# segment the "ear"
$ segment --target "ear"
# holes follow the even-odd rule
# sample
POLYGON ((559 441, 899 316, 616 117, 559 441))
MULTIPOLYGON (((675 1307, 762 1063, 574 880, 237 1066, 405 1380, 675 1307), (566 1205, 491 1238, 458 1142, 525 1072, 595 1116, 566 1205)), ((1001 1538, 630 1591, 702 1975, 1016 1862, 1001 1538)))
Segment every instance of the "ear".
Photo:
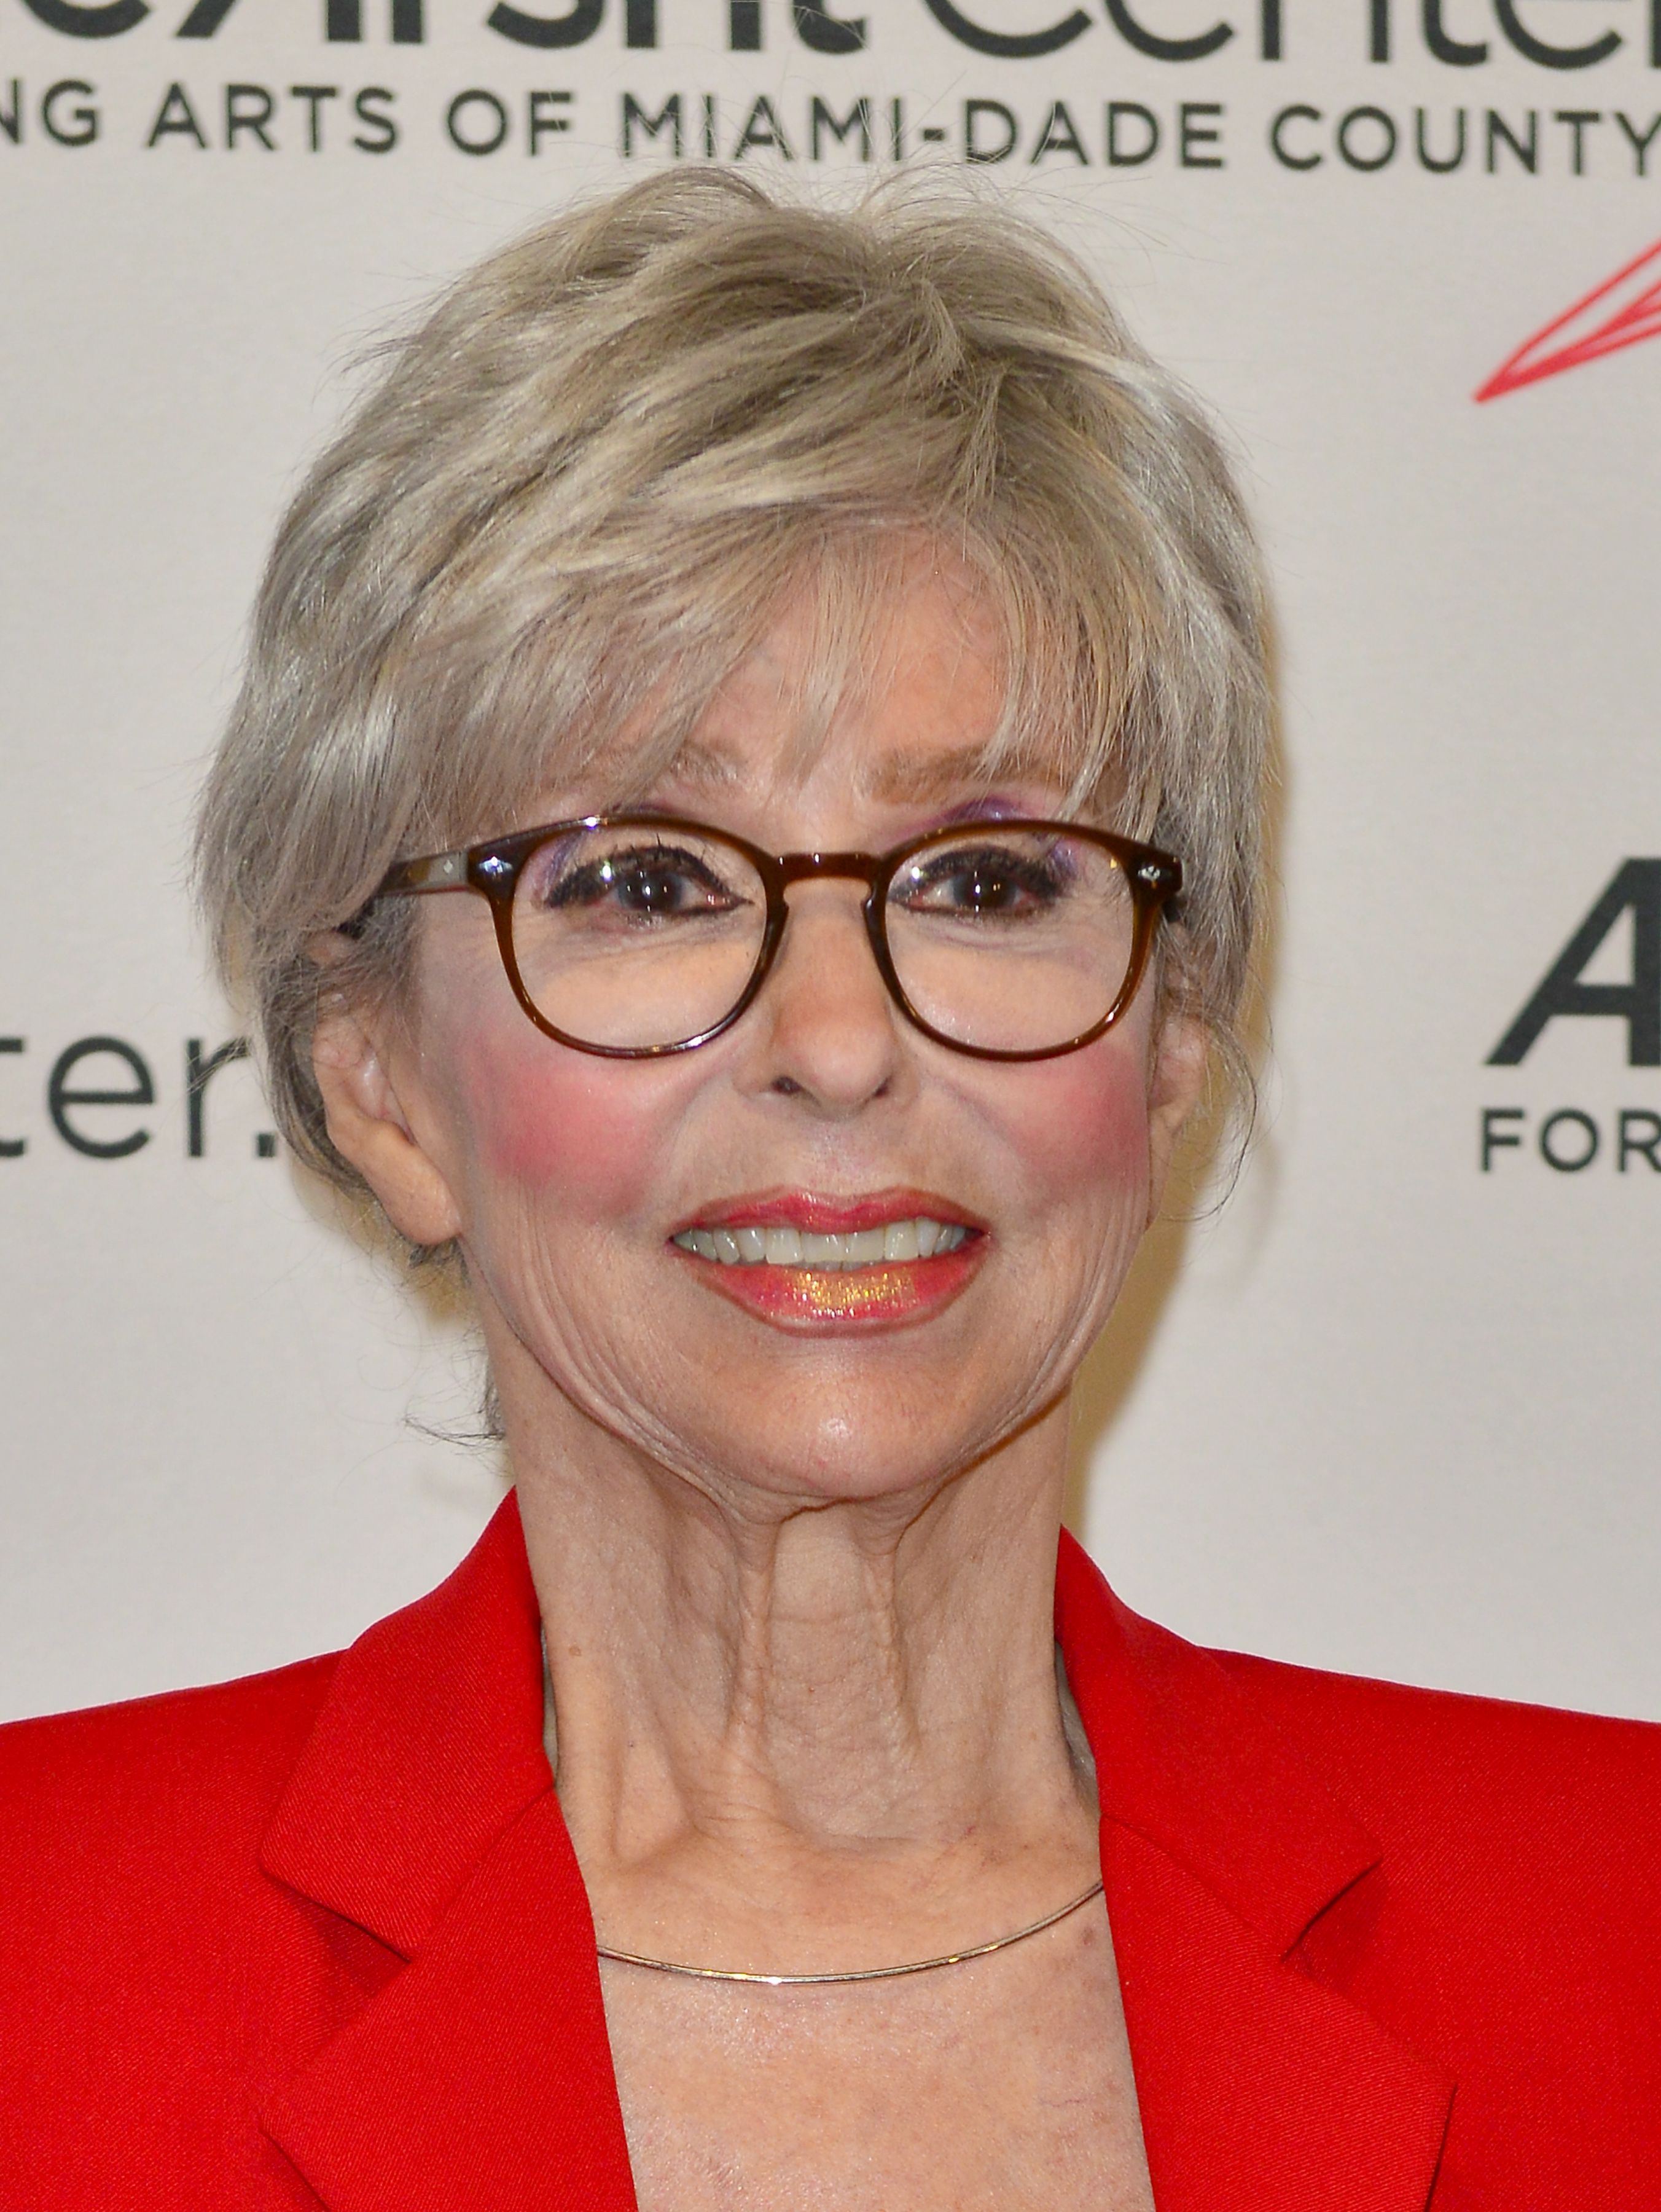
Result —
POLYGON ((1178 1139, 1198 1102, 1203 1086, 1210 1041, 1206 1024, 1191 1016, 1172 1013, 1161 1018, 1151 1040, 1149 1078, 1149 1225, 1159 1212, 1178 1139))
POLYGON ((313 1032, 312 1057, 330 1139, 339 1153, 362 1176, 395 1227, 414 1243, 428 1247, 447 1243, 462 1231, 460 1212, 444 1175, 416 1138, 398 1085, 415 1079, 414 1054, 398 1050, 395 1014, 355 1004, 345 991, 324 987, 313 1032))

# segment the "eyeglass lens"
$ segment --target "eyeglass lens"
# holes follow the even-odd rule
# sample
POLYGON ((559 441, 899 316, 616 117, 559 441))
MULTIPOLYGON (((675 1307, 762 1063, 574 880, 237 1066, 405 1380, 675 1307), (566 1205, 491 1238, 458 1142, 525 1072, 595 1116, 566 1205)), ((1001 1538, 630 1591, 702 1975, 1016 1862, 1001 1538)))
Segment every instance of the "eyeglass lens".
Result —
MULTIPOLYGON (((767 886, 748 855, 715 834, 632 823, 574 830, 537 848, 521 869, 512 908, 512 944, 523 987, 544 1020, 572 1039, 615 1050, 643 1051, 680 1044, 716 1030, 744 997, 763 951, 767 921, 767 886)), ((1132 958, 1137 913, 1123 870, 1110 853, 1088 841, 1011 823, 943 835, 908 856, 889 884, 882 915, 894 974, 917 1016, 951 1041, 995 1051, 1041 1051, 1085 1033, 1104 1018, 1121 992, 1132 958)))

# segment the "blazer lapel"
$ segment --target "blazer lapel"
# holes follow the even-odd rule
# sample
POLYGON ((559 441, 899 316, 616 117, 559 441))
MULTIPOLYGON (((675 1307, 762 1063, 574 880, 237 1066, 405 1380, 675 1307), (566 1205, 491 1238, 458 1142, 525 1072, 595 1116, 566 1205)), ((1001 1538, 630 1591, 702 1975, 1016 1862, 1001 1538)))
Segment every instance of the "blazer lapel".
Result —
POLYGON ((470 2207, 470 2212, 634 2212, 635 2198, 609 2046, 589 1915, 562 1819, 551 1790, 535 1801, 493 1846, 416 1956, 264 2112, 268 2130, 330 2212, 409 2212, 415 2206, 470 2207))
POLYGON ((1379 1850, 1286 1741, 1265 1724, 1218 1661, 1121 1607, 1076 1544, 1064 1537, 1058 1582, 1058 1629, 1069 1678, 1097 1760, 1101 1801, 1103 1871, 1149 2163, 1160 2212, 1424 2212, 1434 2184, 1453 2085, 1306 1968, 1298 1947, 1315 1920, 1376 1877, 1379 1850))
POLYGON ((264 2125, 330 2212, 408 2212, 414 2205, 466 2205, 481 2212, 633 2212, 635 2200, 605 2023, 589 1906, 543 1751, 543 1686, 540 1629, 514 1502, 510 1497, 463 1567, 427 1600, 379 1624, 346 1653, 264 1845, 266 1872, 370 1934, 390 1954, 385 1983, 307 2063, 262 2100, 264 2125))

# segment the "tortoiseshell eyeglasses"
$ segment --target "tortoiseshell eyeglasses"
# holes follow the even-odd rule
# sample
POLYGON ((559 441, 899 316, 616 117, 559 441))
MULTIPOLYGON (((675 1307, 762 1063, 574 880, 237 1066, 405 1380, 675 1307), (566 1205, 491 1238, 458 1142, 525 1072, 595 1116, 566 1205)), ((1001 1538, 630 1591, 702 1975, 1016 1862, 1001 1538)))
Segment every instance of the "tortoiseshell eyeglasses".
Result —
POLYGON ((1091 1043, 1122 1017, 1143 979, 1159 920, 1182 887, 1181 863, 1156 848, 1070 822, 1002 818, 962 821, 914 837, 881 855, 849 851, 770 854, 736 835, 682 817, 625 812, 563 821, 396 865, 374 899, 470 890, 489 902, 505 971, 524 1013, 552 1039, 583 1052, 618 1058, 652 1058, 694 1049, 730 1030, 761 994, 786 933, 791 885, 821 877, 863 883, 865 933, 883 983, 905 1018, 936 1042, 985 1060, 1025 1061, 1064 1054, 1091 1043))

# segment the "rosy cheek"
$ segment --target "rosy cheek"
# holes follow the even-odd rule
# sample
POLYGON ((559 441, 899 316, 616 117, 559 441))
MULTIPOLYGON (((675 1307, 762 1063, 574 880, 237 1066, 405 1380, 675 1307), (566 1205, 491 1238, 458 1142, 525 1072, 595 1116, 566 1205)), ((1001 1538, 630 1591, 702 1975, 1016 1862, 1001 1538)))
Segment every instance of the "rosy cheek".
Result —
POLYGON ((1106 1038, 1095 1047, 1026 1069, 1017 1108, 1006 1118, 1005 1131, 1025 1165, 1039 1201, 1076 1200, 1091 1191, 1108 1204, 1130 1199, 1139 1206, 1147 1182, 1149 1124, 1146 1079, 1139 1054, 1106 1038))
POLYGON ((572 1222, 627 1216, 644 1201, 661 1166, 663 1108, 654 1070, 582 1055, 541 1036, 529 1024, 520 1023, 523 1036, 510 1032, 474 1036, 465 1056, 462 1113, 474 1152, 473 1170, 488 1183, 547 1199, 572 1222))

